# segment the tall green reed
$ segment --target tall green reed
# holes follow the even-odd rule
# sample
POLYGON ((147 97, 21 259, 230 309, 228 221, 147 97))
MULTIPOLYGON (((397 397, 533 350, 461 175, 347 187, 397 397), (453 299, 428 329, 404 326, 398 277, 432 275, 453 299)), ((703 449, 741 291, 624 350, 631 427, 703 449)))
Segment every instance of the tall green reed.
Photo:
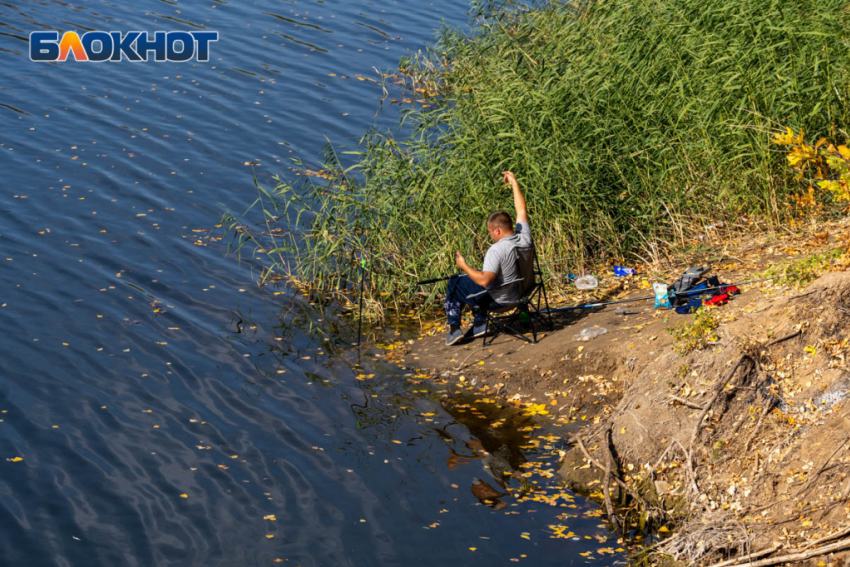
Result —
MULTIPOLYGON (((658 249, 681 242, 692 224, 746 219, 771 224, 783 222, 789 197, 797 186, 783 169, 782 155, 771 151, 766 132, 779 123, 810 134, 843 138, 848 119, 848 12, 839 0, 787 2, 776 0, 599 0, 577 4, 552 3, 532 9, 482 10, 478 25, 468 32, 445 28, 429 54, 405 60, 402 71, 420 87, 440 93, 433 107, 404 113, 402 137, 371 131, 345 160, 354 160, 347 171, 331 148, 325 158, 326 179, 304 178, 296 184, 281 180, 269 197, 290 229, 285 244, 276 243, 276 253, 286 251, 287 268, 301 281, 325 289, 340 289, 359 278, 359 259, 368 256, 372 273, 370 293, 384 303, 409 301, 417 291, 412 281, 454 272, 454 250, 479 258, 489 244, 483 221, 492 209, 511 209, 511 192, 500 182, 499 171, 512 169, 526 192, 534 233, 544 264, 558 257, 574 267, 602 259, 646 259, 658 249)), ((286 261, 273 257, 279 268, 286 261)))

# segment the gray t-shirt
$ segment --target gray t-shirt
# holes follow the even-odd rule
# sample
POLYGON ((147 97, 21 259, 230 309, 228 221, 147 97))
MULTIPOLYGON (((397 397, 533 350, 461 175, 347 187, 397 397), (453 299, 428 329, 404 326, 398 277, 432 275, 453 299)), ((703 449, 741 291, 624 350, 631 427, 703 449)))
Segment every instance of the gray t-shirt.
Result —
POLYGON ((485 256, 482 271, 497 273, 495 280, 486 288, 495 301, 502 304, 508 304, 516 302, 519 298, 521 293, 519 285, 503 287, 508 284, 522 281, 520 269, 516 262, 516 257, 513 250, 518 247, 523 248, 530 247, 532 243, 531 231, 528 223, 518 221, 513 235, 501 239, 490 247, 485 256))

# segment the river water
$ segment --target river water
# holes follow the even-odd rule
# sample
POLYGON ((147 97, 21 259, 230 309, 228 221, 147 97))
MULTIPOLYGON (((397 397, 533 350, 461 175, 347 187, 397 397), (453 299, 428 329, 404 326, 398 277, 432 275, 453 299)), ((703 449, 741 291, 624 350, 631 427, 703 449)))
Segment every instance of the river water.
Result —
POLYGON ((611 563, 619 554, 596 553, 606 535, 591 503, 564 500, 558 505, 512 499, 488 508, 470 490, 479 477, 498 487, 483 447, 514 468, 528 458, 554 467, 553 446, 521 449, 515 438, 523 418, 509 418, 502 438, 480 429, 484 411, 473 411, 478 422, 462 418, 466 408, 443 404, 433 387, 369 349, 358 368, 349 325, 335 326, 298 293, 283 287, 256 288, 257 265, 228 256, 220 233, 211 232, 225 209, 244 211, 256 197, 252 171, 266 184, 274 174, 288 175, 292 156, 314 164, 327 139, 350 148, 369 127, 392 128, 400 109, 383 103, 375 69, 391 70, 408 50, 424 49, 442 20, 458 26, 467 23, 467 4, 448 0, 434 2, 297 0, 209 1, 139 0, 135 2, 34 0, 0 3, 0 267, 0 543, 1 566, 471 565, 611 563), (37 63, 29 60, 28 33, 39 30, 218 30, 208 63, 37 63))

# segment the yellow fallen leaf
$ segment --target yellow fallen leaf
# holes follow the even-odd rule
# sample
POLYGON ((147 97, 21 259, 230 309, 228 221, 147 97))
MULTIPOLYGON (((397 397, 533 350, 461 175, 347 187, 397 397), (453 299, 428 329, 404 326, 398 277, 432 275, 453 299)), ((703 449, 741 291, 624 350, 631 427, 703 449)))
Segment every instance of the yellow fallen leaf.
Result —
POLYGON ((478 549, 475 547, 470 547, 469 550, 474 552, 475 551, 478 549))
POLYGON ((9 460, 12 462, 19 462, 23 461, 23 458, 17 456, 9 460))
POLYGON ((274 538, 274 535, 272 534, 267 534, 265 537, 269 539, 274 538))
POLYGON ((184 493, 179 496, 182 498, 188 498, 188 495, 184 493))

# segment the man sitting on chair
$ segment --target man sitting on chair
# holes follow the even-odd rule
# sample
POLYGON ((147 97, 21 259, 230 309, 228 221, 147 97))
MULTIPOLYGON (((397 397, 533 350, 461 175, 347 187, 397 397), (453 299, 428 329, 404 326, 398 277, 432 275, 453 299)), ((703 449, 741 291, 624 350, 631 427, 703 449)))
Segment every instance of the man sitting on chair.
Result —
POLYGON ((506 170, 503 174, 505 183, 509 183, 512 188, 517 221, 515 228, 509 214, 503 211, 497 211, 490 214, 487 220, 487 229, 494 243, 487 251, 481 271, 472 269, 460 253, 456 251, 456 264, 466 275, 449 280, 445 308, 450 329, 446 341, 447 346, 455 344, 465 336, 461 329, 461 316, 464 305, 477 308, 471 334, 473 338, 484 336, 487 329, 486 310, 494 303, 504 306, 516 303, 521 297, 523 280, 514 249, 530 247, 532 243, 531 232, 528 222, 526 202, 513 173, 506 170))

